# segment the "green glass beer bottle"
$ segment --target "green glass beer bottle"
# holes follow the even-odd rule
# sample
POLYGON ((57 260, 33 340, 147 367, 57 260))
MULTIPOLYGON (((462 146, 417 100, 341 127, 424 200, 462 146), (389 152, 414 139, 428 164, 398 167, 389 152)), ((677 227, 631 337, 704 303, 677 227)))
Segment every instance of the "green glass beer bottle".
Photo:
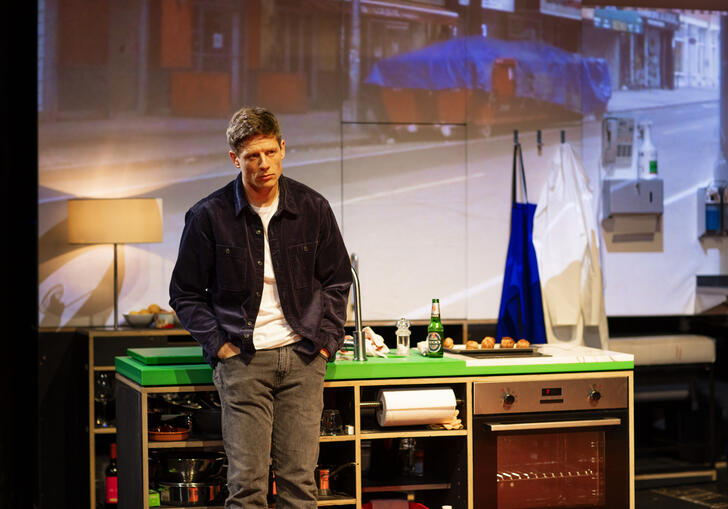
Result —
POLYGON ((427 355, 429 357, 443 357, 443 351, 444 329, 440 317, 440 306, 439 299, 434 298, 432 302, 431 319, 427 331, 427 342, 428 346, 427 355))

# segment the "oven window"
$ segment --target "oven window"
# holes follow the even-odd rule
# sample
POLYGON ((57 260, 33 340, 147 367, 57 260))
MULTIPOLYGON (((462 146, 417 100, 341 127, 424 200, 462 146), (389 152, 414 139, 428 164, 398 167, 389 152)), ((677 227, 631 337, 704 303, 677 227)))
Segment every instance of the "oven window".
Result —
POLYGON ((547 507, 603 507, 605 503, 605 433, 600 431, 571 432, 504 435, 497 436, 497 505, 499 509, 521 509, 547 507))

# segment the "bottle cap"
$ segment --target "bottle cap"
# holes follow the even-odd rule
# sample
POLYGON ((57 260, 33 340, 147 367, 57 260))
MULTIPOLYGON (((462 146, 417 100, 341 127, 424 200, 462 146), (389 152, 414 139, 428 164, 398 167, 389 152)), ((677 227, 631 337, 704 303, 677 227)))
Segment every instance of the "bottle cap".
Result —
POLYGON ((397 336, 409 336, 412 332, 409 330, 410 322, 403 317, 396 323, 397 328, 396 332, 397 336))

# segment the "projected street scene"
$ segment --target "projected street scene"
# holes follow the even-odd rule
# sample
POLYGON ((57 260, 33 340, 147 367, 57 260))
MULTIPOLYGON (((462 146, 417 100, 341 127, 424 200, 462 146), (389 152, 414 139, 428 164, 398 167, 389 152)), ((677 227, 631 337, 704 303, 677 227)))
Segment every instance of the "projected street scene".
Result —
POLYGON ((610 245, 604 261, 608 314, 693 313, 707 306, 675 275, 677 266, 718 273, 718 257, 701 247, 695 234, 695 190, 709 182, 719 153, 720 13, 583 7, 577 1, 551 0, 527 3, 519 0, 458 1, 306 0, 103 2, 88 0, 40 0, 38 49, 40 317, 42 326, 105 325, 112 321, 112 271, 107 246, 72 246, 66 241, 67 200, 76 197, 154 197, 163 199, 164 239, 162 243, 125 247, 120 256, 120 310, 165 300, 186 210, 200 198, 235 177, 224 136, 230 114, 245 103, 266 106, 278 114, 286 141, 284 173, 317 189, 331 202, 350 251, 359 254, 365 319, 390 319, 393 309, 411 318, 428 316, 429 285, 441 289, 442 316, 489 319, 497 316, 507 242, 514 130, 523 146, 530 202, 537 201, 561 137, 576 148, 595 191, 606 173, 602 163, 604 119, 615 117, 650 123, 665 194, 662 228, 651 242, 610 245), (660 297, 634 290, 663 287, 660 297), (428 231, 442 231, 441 239, 428 240, 428 231), (393 287, 413 289, 404 295, 389 290, 393 287), (432 277, 433 265, 444 268, 432 277))

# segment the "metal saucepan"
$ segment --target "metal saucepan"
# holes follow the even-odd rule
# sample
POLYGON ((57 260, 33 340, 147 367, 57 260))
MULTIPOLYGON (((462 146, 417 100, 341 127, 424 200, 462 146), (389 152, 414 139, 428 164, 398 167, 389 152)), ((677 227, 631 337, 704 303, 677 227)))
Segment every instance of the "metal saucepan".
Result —
POLYGON ((188 451, 174 451, 160 456, 159 461, 158 478, 160 482, 175 483, 193 483, 206 482, 218 477, 222 472, 225 461, 225 454, 218 452, 188 451))
POLYGON ((205 506, 216 500, 220 497, 225 483, 221 480, 208 482, 188 483, 159 482, 160 500, 162 504, 184 506, 205 506))

